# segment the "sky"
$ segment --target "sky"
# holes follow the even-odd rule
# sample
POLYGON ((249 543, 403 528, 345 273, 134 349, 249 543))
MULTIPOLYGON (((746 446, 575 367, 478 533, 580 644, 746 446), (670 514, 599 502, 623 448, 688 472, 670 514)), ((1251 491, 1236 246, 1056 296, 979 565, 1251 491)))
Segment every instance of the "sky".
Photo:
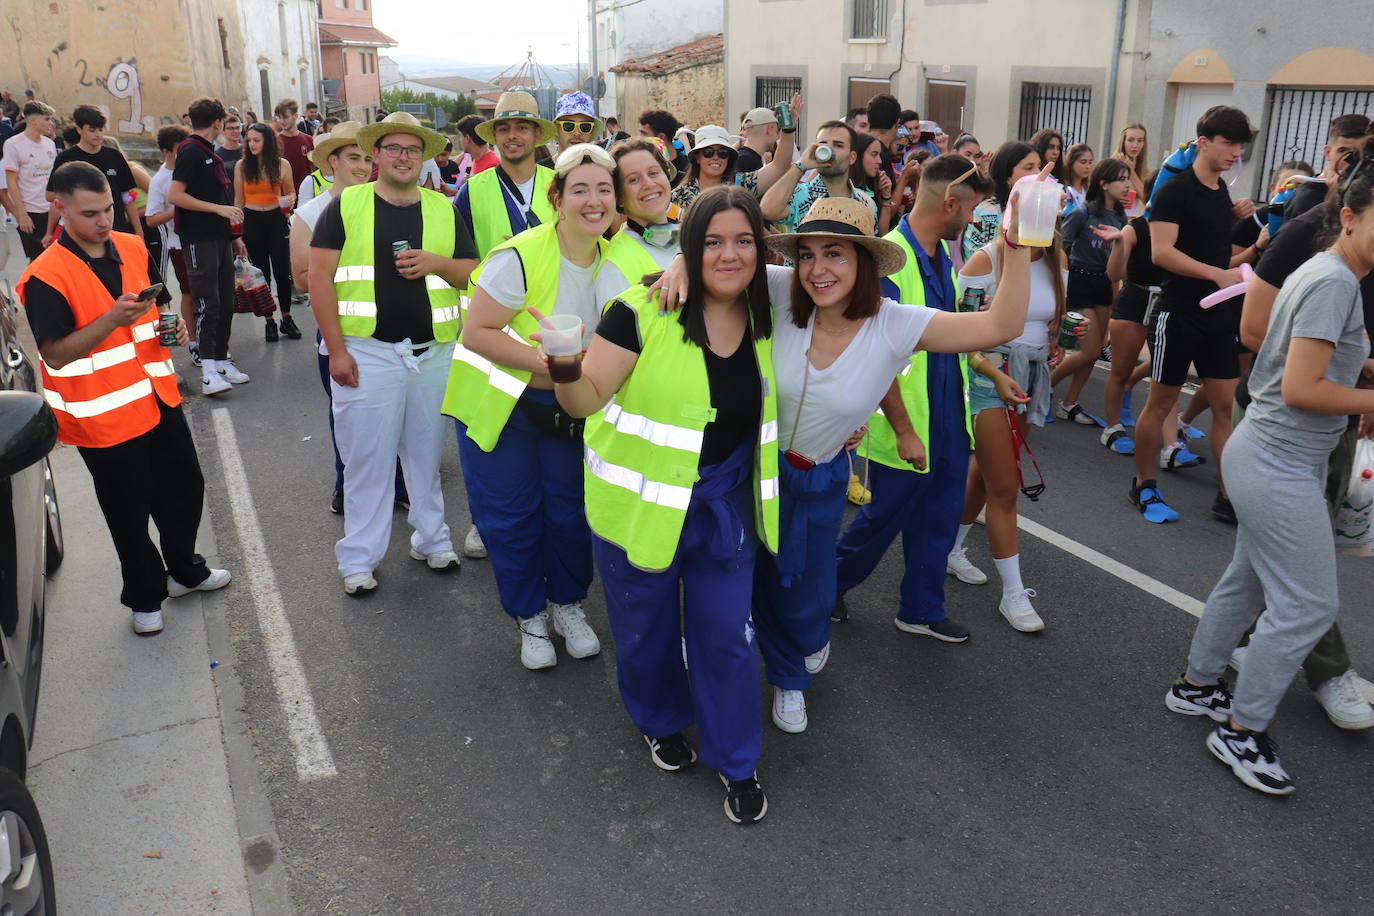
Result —
POLYGON ((505 65, 521 63, 532 46, 537 61, 548 64, 570 63, 587 56, 585 37, 588 10, 586 0, 526 0, 486 2, 443 0, 375 0, 373 11, 374 25, 397 41, 399 46, 385 51, 390 56, 411 55, 440 56, 473 63, 505 65))

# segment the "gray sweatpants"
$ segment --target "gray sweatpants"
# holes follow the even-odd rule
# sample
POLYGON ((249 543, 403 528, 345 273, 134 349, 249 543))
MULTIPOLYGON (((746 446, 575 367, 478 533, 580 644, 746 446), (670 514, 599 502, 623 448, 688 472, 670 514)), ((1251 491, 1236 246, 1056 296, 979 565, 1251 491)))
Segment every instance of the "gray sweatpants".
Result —
POLYGON ((1221 466, 1239 522, 1232 561, 1210 595, 1191 645, 1186 676, 1200 684, 1215 684, 1225 668, 1231 652, 1253 623, 1254 630, 1235 692, 1233 715, 1242 728, 1266 731, 1278 705, 1304 658, 1331 626, 1338 611, 1335 547, 1324 495, 1327 457, 1302 458, 1264 446, 1251 437, 1249 422, 1242 422, 1227 443, 1221 466))

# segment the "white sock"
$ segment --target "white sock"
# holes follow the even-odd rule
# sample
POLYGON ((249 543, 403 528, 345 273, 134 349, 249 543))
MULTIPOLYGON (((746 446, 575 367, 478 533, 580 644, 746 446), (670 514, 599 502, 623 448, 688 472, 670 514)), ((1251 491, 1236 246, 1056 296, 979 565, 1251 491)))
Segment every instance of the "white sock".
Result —
POLYGON ((973 527, 973 524, 961 524, 958 529, 958 533, 956 539, 953 550, 956 551, 962 548, 968 534, 973 527))
POLYGON ((213 359, 202 358, 202 368, 203 376, 210 377, 218 370, 217 361, 213 359))
POLYGON ((1003 585, 1003 596, 1024 590, 1019 563, 1019 554, 1002 559, 994 559, 997 571, 1003 585))

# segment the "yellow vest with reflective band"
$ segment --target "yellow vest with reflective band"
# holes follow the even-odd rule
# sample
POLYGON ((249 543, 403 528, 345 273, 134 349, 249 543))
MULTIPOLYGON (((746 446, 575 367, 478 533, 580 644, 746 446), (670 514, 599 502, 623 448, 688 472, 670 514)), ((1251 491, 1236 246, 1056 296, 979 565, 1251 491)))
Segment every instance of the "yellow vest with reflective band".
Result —
MULTIPOLYGON (((334 279, 341 333, 352 337, 371 337, 376 330, 377 306, 375 286, 374 182, 345 188, 340 195, 341 218, 347 231, 334 279)), ((456 239, 454 217, 448 199, 438 192, 420 188, 420 204, 423 223, 421 248, 447 258, 452 258, 456 239)), ((431 317, 434 340, 441 343, 456 340, 459 327, 459 292, 438 274, 429 274, 424 279, 432 312, 431 317)))
MULTIPOLYGON (((624 227, 613 237, 605 254, 606 260, 615 265, 626 279, 627 288, 638 286, 645 275, 658 272, 662 270, 654 259, 645 249, 631 229, 624 227)), ((598 307, 603 309, 610 303, 598 303, 598 307)))
MULTIPOLYGON (((473 222, 474 240, 480 258, 485 258, 490 252, 515 235, 507 209, 506 192, 503 188, 496 168, 489 168, 472 176, 466 183, 473 222)), ((547 194, 554 174, 549 167, 537 165, 530 206, 542 225, 552 224, 555 219, 555 212, 547 194)))
MULTIPOLYGON (((531 372, 497 365, 465 347, 461 337, 454 351, 442 412, 464 423, 469 438, 485 451, 491 451, 531 376, 531 372)), ((551 221, 524 232, 496 246, 491 253, 508 249, 516 250, 524 275, 526 293, 525 306, 535 308, 545 315, 554 314, 559 284, 561 252, 555 222, 551 221)), ((539 331, 538 323, 523 307, 514 313, 505 330, 509 336, 532 347, 531 335, 539 331)), ((485 260, 471 276, 475 287, 486 264, 485 260)), ((604 257, 607 242, 598 238, 598 253, 604 257)))
MULTIPOLYGON (((639 284, 620 298, 636 310, 642 348, 633 372, 605 408, 587 419, 585 430, 585 500, 588 523, 597 535, 623 548, 634 566, 651 572, 667 569, 675 555, 696 480, 706 424, 715 418, 703 349, 683 339, 681 326, 675 316, 659 316, 657 302, 650 302, 647 289, 639 284)), ((755 530, 770 552, 777 553, 779 533, 779 484, 775 384, 769 339, 753 341, 763 395, 753 475, 755 530)))
MULTIPOLYGON (((920 351, 911 356, 908 364, 897 378, 902 400, 913 427, 926 449, 927 459, 925 468, 916 469, 898 456, 896 435, 880 408, 871 417, 864 453, 867 459, 898 469, 928 474, 934 462, 930 434, 930 412, 928 378, 928 353, 920 351)), ((900 229, 895 229, 883 237, 901 246, 907 254, 905 267, 891 278, 899 289, 898 301, 906 304, 925 305, 925 289, 916 255, 900 229)), ((973 441, 972 419, 968 407, 968 368, 966 354, 959 354, 959 362, 964 403, 965 425, 971 449, 973 441)), ((940 244, 947 254, 947 244, 942 240, 940 244)), ((955 282, 955 272, 951 268, 951 281, 955 282)))

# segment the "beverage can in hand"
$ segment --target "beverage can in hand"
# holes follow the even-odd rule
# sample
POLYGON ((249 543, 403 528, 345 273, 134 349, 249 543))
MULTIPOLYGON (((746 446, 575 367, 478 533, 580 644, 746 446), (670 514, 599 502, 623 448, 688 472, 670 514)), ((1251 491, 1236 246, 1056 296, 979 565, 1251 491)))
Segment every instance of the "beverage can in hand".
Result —
POLYGON ((959 311, 964 312, 976 312, 983 311, 986 307, 987 294, 985 289, 976 287, 968 287, 964 292, 960 302, 959 311))
POLYGON ((789 104, 785 102, 779 102, 773 108, 779 129, 790 129, 794 124, 789 104))
POLYGON ((411 249, 410 243, 405 240, 393 241, 391 246, 393 251, 393 256, 398 256, 402 253, 411 249))
POLYGON ((1086 321, 1085 316, 1078 312, 1071 311, 1066 313, 1062 321, 1058 339, 1059 345, 1066 350, 1079 349, 1079 340, 1075 333, 1076 329, 1086 321))
POLYGON ((171 348, 177 344, 177 336, 176 332, 178 317, 175 312, 170 310, 170 304, 168 309, 159 312, 159 341, 162 346, 171 348))
POLYGON ((816 161, 822 164, 827 164, 833 161, 835 157, 835 152, 833 148, 827 145, 818 145, 814 154, 816 161))

